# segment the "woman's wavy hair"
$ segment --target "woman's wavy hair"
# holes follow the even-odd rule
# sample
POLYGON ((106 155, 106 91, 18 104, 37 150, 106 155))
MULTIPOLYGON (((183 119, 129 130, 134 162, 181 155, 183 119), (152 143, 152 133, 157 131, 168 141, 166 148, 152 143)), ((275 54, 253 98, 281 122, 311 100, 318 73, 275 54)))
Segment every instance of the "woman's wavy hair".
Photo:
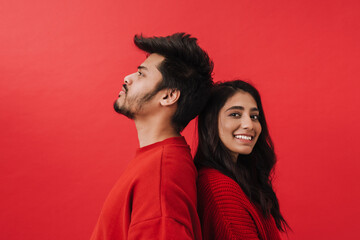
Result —
POLYGON ((198 169, 205 167, 216 169, 236 181, 250 200, 253 203, 262 210, 263 214, 267 217, 272 214, 277 227, 280 231, 285 231, 289 226, 281 214, 277 197, 272 187, 273 169, 276 162, 276 156, 274 150, 273 143, 270 137, 259 93, 253 86, 246 82, 240 80, 230 81, 231 82, 216 83, 213 88, 208 102, 204 109, 198 118, 198 147, 194 159, 196 165, 198 169), (255 99, 259 112, 259 120, 262 130, 252 152, 248 155, 239 154, 236 164, 233 161, 233 156, 224 144, 220 140, 218 128, 218 119, 221 108, 225 105, 226 101, 238 92, 247 92, 255 99))

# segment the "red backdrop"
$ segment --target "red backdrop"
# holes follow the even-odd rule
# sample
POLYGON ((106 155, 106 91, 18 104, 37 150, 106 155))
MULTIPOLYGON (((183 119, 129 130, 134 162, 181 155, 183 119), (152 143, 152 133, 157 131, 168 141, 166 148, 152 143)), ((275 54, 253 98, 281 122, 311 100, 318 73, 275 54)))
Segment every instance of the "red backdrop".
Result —
MULTIPOLYGON (((359 182, 357 178, 360 169, 359 156, 359 82, 360 2, 356 0, 300 1, 275 0, 269 1, 236 0, 213 3, 203 0, 166 1, 62 0, 55 1, 41 0, 0 1, 0 170, 0 223, 1 239, 88 239, 91 233, 107 194, 138 146, 136 131, 133 123, 112 111, 112 104, 118 93, 125 75, 135 70, 146 56, 132 45, 132 38, 135 33, 150 35, 166 35, 180 31, 193 33, 215 62, 214 77, 215 81, 239 78, 253 82, 262 94, 265 109, 278 156, 277 175, 275 183, 282 210, 293 230, 289 235, 289 239, 359 239, 359 182)), ((184 133, 190 145, 195 146, 193 123, 184 133)))

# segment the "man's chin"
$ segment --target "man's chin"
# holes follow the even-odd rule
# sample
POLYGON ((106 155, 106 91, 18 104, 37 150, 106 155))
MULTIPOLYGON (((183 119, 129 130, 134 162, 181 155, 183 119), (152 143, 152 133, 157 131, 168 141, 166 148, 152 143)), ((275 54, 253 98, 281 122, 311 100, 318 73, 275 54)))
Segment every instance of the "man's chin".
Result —
POLYGON ((118 113, 125 116, 130 119, 134 119, 134 113, 132 112, 128 109, 124 108, 123 106, 119 106, 118 102, 116 101, 118 100, 116 100, 113 105, 114 110, 118 113))

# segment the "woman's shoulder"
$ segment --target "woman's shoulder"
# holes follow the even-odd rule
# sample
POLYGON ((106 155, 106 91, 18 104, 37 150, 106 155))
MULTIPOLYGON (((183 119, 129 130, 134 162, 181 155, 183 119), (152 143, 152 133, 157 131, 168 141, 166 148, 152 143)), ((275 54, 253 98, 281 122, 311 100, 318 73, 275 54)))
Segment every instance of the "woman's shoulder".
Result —
POLYGON ((244 193, 238 183, 228 176, 221 172, 215 169, 211 168, 203 168, 199 170, 198 181, 198 189, 202 194, 211 195, 211 198, 216 198, 214 199, 226 197, 234 198, 238 198, 242 199, 246 197, 244 193))
POLYGON ((201 168, 198 173, 198 181, 203 183, 212 184, 216 184, 214 183, 221 184, 233 184, 238 185, 233 179, 216 169, 205 167, 203 168, 201 168))

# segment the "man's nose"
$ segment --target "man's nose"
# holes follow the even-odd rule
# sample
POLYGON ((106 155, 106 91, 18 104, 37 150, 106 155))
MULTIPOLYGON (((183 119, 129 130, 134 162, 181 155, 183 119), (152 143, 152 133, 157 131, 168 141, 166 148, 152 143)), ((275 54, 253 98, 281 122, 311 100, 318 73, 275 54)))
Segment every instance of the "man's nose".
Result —
POLYGON ((132 84, 133 80, 133 78, 134 72, 133 74, 127 75, 124 79, 124 83, 128 85, 132 84))

